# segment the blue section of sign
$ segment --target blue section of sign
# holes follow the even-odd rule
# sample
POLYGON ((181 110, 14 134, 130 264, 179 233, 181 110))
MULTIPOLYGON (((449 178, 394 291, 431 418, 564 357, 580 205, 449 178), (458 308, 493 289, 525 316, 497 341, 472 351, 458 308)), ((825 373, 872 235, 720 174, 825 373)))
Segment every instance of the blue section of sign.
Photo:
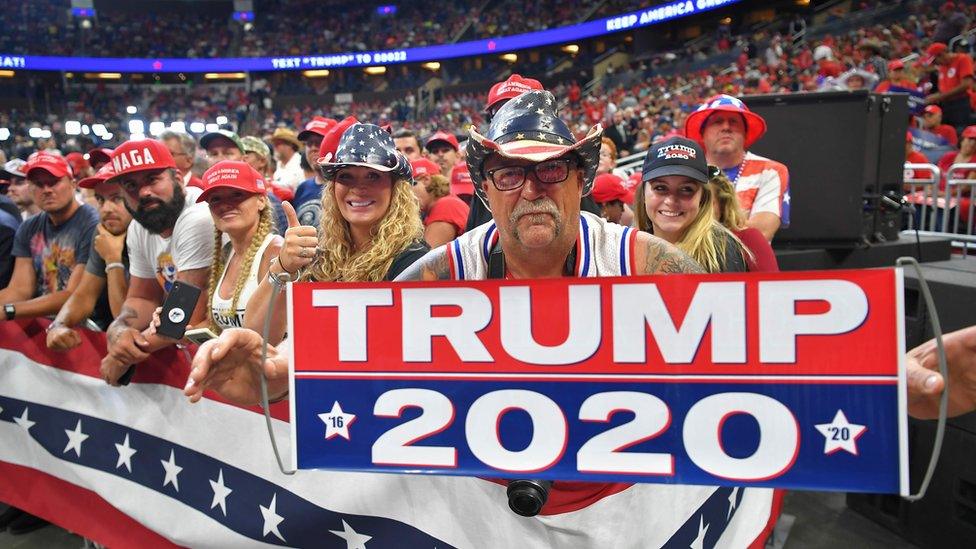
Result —
POLYGON ((543 31, 443 45, 395 50, 317 54, 282 57, 203 59, 181 59, 177 58, 155 59, 69 57, 25 56, 0 53, 0 68, 34 70, 110 72, 221 72, 299 70, 350 67, 404 63, 414 63, 504 52, 569 42, 652 25, 737 3, 741 0, 681 0, 621 15, 543 31))
MULTIPOLYGON (((605 382, 406 380, 295 379, 298 467, 370 471, 412 472, 505 478, 536 478, 562 480, 644 482, 899 493, 899 461, 897 384, 797 383, 605 382), (702 429, 685 430, 689 410, 704 399, 722 393, 755 394, 757 402, 768 396, 790 410, 780 416, 793 417, 800 437, 794 459, 768 479, 722 478, 708 471, 701 456, 709 451, 696 441, 698 460, 690 457, 689 439, 702 429), (579 420, 580 405, 594 394, 624 390, 658 396, 670 410, 670 422, 660 435, 637 429, 628 439, 640 441, 623 449, 629 453, 666 453, 674 456, 674 475, 578 472, 577 454, 583 445, 598 435, 635 419, 632 411, 617 411, 608 422, 579 420), (472 403, 487 393, 521 389, 541 394, 558 404, 567 423, 567 445, 560 459, 547 469, 529 474, 515 474, 491 468, 478 459, 471 450, 471 437, 498 438, 507 451, 524 450, 533 438, 533 427, 528 413, 517 408, 520 402, 510 402, 515 409, 501 414, 497 422, 483 422, 473 430, 466 425, 472 403), (388 391, 405 388, 426 389, 445 395, 453 406, 453 418, 442 431, 435 420, 429 429, 436 433, 419 439, 413 446, 457 448, 456 467, 402 466, 373 465, 373 446, 379 436, 422 415, 419 407, 404 406, 399 417, 375 417, 374 408, 377 398, 388 391), (326 437, 326 420, 319 416, 336 410, 335 402, 345 415, 349 439, 339 436, 326 437)), ((765 441, 767 453, 773 446, 791 448, 796 441, 790 432, 762 432, 759 423, 751 414, 726 412, 719 428, 705 433, 705 440, 720 438, 720 450, 732 460, 748 460, 765 441)), ((644 408, 640 412, 645 418, 653 412, 644 408)), ((561 429, 556 424, 535 429, 561 429)), ((438 416, 428 408, 429 420, 438 416)))

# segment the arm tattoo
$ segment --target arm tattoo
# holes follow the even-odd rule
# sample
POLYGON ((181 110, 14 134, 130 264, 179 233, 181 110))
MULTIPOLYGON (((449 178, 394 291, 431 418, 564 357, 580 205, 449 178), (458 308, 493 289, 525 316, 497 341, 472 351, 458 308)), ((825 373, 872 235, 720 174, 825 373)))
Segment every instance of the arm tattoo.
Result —
POLYGON ((394 281, 419 281, 450 280, 452 279, 450 266, 447 254, 447 249, 444 245, 429 252, 423 257, 405 270, 394 281))
POLYGON ((704 269, 694 260, 676 247, 659 238, 653 238, 648 241, 646 251, 645 274, 666 273, 705 273, 704 269))

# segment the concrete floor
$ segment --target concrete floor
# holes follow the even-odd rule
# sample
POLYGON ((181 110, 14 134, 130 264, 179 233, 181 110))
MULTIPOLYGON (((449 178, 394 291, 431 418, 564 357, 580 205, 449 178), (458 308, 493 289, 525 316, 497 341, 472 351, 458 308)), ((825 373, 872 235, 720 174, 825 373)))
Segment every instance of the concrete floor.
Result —
MULTIPOLYGON (((847 508, 844 494, 838 493, 804 492, 789 492, 785 500, 782 519, 769 546, 778 549, 813 549, 843 547, 856 547, 860 549, 914 549, 913 545, 861 515, 847 508)), ((56 526, 50 526, 23 536, 13 536, 6 532, 0 532, 0 549, 80 549, 85 547, 85 540, 56 526)), ((0 504, 0 513, 6 507, 0 504)))

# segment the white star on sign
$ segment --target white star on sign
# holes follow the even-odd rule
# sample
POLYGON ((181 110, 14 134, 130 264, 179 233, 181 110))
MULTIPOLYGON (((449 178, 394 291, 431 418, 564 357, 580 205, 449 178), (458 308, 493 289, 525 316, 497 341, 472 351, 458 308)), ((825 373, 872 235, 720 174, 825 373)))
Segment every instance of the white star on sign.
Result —
POLYGON ((212 509, 219 505, 225 517, 227 513, 226 508, 226 498, 233 490, 226 487, 223 478, 222 469, 220 469, 217 481, 209 480, 209 482, 214 493, 211 508, 212 509))
POLYGON ((81 420, 79 419, 74 430, 64 430, 68 437, 68 443, 62 453, 66 453, 70 450, 74 450, 80 459, 81 447, 82 443, 90 436, 82 432, 81 427, 81 420))
POLYGON ((174 450, 171 449, 171 454, 168 461, 164 460, 160 460, 165 470, 165 476, 163 486, 164 487, 168 484, 172 483, 177 492, 179 491, 178 480, 178 474, 184 469, 175 463, 175 456, 174 450))
POLYGON ((729 508, 727 514, 727 520, 731 515, 736 506, 736 501, 739 489, 739 487, 734 487, 734 488, 730 495, 728 499, 729 501, 729 508))
POLYGON ((345 520, 342 520, 343 531, 330 530, 330 532, 344 539, 347 544, 347 549, 366 549, 365 544, 372 538, 369 536, 357 533, 345 520))
POLYGON ((278 530, 278 525, 285 519, 276 513, 276 494, 274 494, 270 505, 266 507, 259 505, 263 519, 263 536, 267 536, 269 533, 273 533, 277 537, 284 543, 285 539, 278 530))
POLYGON ((789 192, 788 191, 784 194, 783 201, 784 203, 789 204, 791 199, 789 192))
POLYGON ((846 451, 854 455, 858 455, 856 440, 866 432, 867 427, 863 425, 849 423, 842 409, 838 410, 831 423, 819 424, 815 426, 820 433, 825 436, 824 454, 828 455, 841 450, 846 451))
POLYGON ((353 414, 344 413, 339 403, 336 400, 330 412, 317 415, 326 425, 325 441, 337 435, 350 441, 350 437, 348 429, 350 424, 355 420, 356 416, 353 414))
POLYGON ((26 431, 27 431, 37 423, 29 420, 28 413, 28 409, 26 406, 24 410, 20 417, 15 417, 14 421, 26 431))
POLYGON ((540 108, 541 109, 537 109, 536 112, 539 115, 543 115, 545 114, 545 110, 540 108))
POLYGON ((703 549, 704 545, 704 541, 709 525, 703 523, 703 514, 700 517, 700 523, 698 533, 696 537, 692 542, 690 546, 691 549, 703 549))
POLYGON ((119 454, 116 468, 120 467, 124 464, 127 470, 131 473, 132 471, 131 462, 131 458, 137 451, 129 446, 129 434, 126 434, 125 438, 122 444, 116 443, 115 446, 119 454))

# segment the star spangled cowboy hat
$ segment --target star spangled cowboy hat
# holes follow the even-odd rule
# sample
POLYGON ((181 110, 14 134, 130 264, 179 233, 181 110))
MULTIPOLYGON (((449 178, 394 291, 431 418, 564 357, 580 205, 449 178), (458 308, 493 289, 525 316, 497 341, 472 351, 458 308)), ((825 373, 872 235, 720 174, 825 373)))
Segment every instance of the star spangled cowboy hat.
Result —
POLYGON ((332 181, 339 170, 351 166, 360 166, 390 173, 394 181, 402 179, 412 184, 412 168, 410 162, 396 148, 391 134, 374 124, 362 123, 354 123, 348 127, 342 135, 334 158, 329 161, 322 157, 318 162, 319 168, 324 178, 332 181))
POLYGON ((685 123, 685 136, 702 144, 704 125, 709 116, 715 112, 721 111, 738 113, 744 117, 746 134, 744 141, 744 148, 748 149, 765 133, 767 128, 765 120, 757 114, 750 111, 746 105, 738 98, 723 94, 714 96, 705 101, 696 111, 688 116, 685 123))
POLYGON ((577 141, 567 125, 556 115, 556 100, 549 91, 539 90, 524 93, 504 104, 492 119, 485 135, 480 134, 474 126, 470 130, 470 138, 467 143, 467 164, 475 191, 481 200, 487 204, 483 183, 484 179, 483 166, 489 155, 498 154, 504 157, 540 162, 575 152, 580 158, 584 172, 583 191, 585 195, 591 191, 599 161, 599 153, 603 129, 599 124, 595 125, 583 139, 577 141))

